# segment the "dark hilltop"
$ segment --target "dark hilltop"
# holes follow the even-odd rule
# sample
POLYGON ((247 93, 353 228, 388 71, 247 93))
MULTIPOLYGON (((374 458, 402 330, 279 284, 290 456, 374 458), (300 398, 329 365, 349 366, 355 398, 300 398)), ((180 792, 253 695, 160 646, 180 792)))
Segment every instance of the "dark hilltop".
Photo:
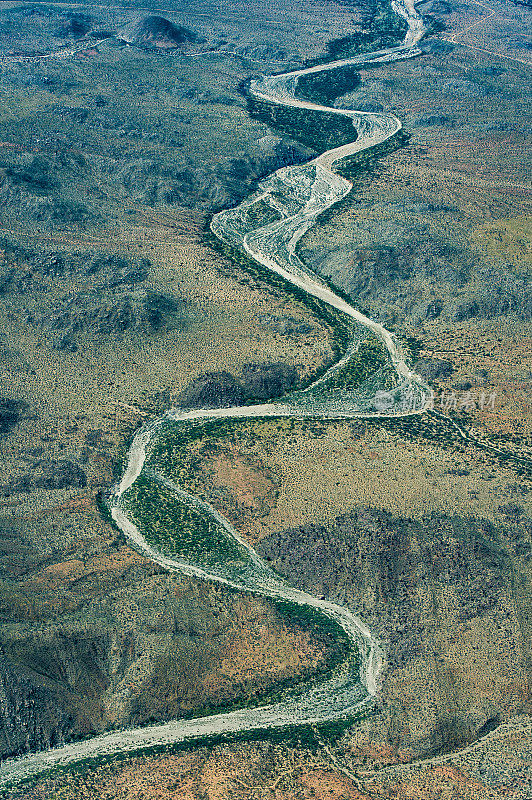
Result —
POLYGON ((198 37, 193 31, 172 22, 164 17, 153 15, 149 15, 133 21, 129 23, 119 32, 118 37, 127 43, 145 47, 168 48, 176 48, 192 42, 198 41, 198 37))

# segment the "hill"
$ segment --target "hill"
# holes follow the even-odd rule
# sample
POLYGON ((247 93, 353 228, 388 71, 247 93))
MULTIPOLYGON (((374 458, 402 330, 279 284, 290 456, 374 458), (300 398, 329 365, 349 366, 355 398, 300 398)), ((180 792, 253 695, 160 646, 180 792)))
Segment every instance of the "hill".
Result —
POLYGON ((128 23, 119 33, 119 38, 131 44, 161 48, 170 48, 179 47, 187 43, 196 41, 198 37, 193 31, 175 24, 164 17, 153 15, 149 15, 128 23))

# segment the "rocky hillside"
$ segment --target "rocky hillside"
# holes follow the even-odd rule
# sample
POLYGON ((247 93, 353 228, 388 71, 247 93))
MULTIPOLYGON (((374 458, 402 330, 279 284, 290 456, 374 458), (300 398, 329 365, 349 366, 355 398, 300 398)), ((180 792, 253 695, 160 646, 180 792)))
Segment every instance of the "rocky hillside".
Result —
POLYGON ((388 513, 367 507, 338 518, 332 526, 312 525, 281 531, 262 540, 257 548, 275 569, 307 590, 342 602, 359 612, 384 641, 387 659, 380 721, 372 721, 374 738, 384 737, 388 744, 419 754, 451 749, 473 740, 507 717, 531 711, 529 687, 532 676, 529 643, 530 597, 520 582, 525 581, 532 553, 532 522, 515 503, 503 508, 508 524, 501 529, 484 520, 434 515, 422 521, 395 517, 388 513))
POLYGON ((195 42, 198 38, 194 32, 182 26, 176 24, 164 17, 155 15, 148 15, 129 23, 119 31, 119 38, 131 44, 143 46, 162 48, 175 48, 191 42, 195 42))
POLYGON ((298 373, 294 367, 284 363, 268 363, 262 364, 252 363, 243 365, 241 380, 226 371, 216 373, 203 373, 189 383, 177 397, 177 405, 183 408, 210 408, 229 407, 235 405, 241 405, 249 401, 261 401, 281 396, 295 386, 298 380, 298 373))
POLYGON ((135 332, 141 335, 149 335, 165 329, 186 327, 187 312, 185 300, 155 291, 151 288, 149 280, 151 263, 147 258, 127 258, 95 252, 87 252, 68 256, 63 253, 50 253, 45 255, 18 247, 5 240, 0 245, 0 295, 7 299, 16 295, 23 305, 12 312, 21 315, 25 323, 44 332, 51 348, 76 352, 83 336, 92 341, 103 340, 115 336, 129 336, 135 332))
POLYGON ((38 512, 23 519, 0 522, 0 753, 4 755, 40 749, 112 728, 164 720, 235 702, 252 702, 268 692, 323 669, 335 655, 327 636, 284 619, 270 603, 230 592, 214 585, 168 575, 130 550, 90 506, 90 495, 79 495, 54 511, 53 517, 38 512))

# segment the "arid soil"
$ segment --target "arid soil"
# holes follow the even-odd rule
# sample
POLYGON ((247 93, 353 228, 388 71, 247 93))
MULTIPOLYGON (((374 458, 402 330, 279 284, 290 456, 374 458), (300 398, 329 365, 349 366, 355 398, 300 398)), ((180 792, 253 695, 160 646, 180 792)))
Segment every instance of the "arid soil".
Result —
POLYGON ((187 800, 202 797, 214 800, 272 797, 284 800, 317 798, 321 800, 430 800, 524 800, 528 797, 531 783, 531 757, 532 729, 529 720, 523 719, 510 726, 503 726, 473 750, 459 753, 447 759, 424 763, 414 768, 404 764, 411 755, 408 751, 379 745, 361 737, 345 737, 334 745, 317 732, 310 732, 311 747, 265 742, 218 745, 213 748, 200 748, 188 753, 150 757, 142 756, 41 780, 34 788, 15 791, 10 795, 13 799, 40 800, 53 796, 65 800, 101 798, 105 800, 149 800, 156 797, 165 800, 187 800))
POLYGON ((283 619, 269 603, 188 578, 171 577, 124 545, 116 531, 101 521, 94 507, 94 493, 77 491, 63 504, 45 506, 54 500, 41 493, 42 506, 37 510, 22 504, 0 527, 2 581, 1 590, 2 753, 38 749, 109 728, 147 723, 155 719, 168 719, 231 703, 252 701, 266 693, 325 669, 334 649, 327 637, 283 619))
MULTIPOLYGON (((199 67, 183 67, 195 96, 178 100, 199 130, 215 106, 215 124, 202 138, 184 136, 182 169, 211 146, 200 173, 180 175, 174 199, 165 205, 166 177, 147 178, 142 158, 159 158, 157 146, 141 139, 142 121, 112 120, 126 145, 112 182, 91 191, 90 211, 108 205, 111 221, 67 222, 56 229, 40 214, 46 203, 13 190, 11 170, 24 167, 44 154, 67 189, 78 172, 83 189, 92 152, 107 159, 104 137, 90 142, 88 161, 55 162, 63 130, 36 144, 33 120, 72 115, 81 100, 46 83, 58 75, 38 66, 38 104, 21 104, 19 87, 6 100, 27 122, 15 144, 8 123, 2 141, 1 181, 13 215, 2 222, 2 235, 29 253, 13 264, 7 243, 0 273, 1 372, 0 433, 2 753, 38 748, 121 724, 137 724, 249 699, 325 668, 331 645, 284 621, 270 604, 185 578, 168 577, 131 550, 97 511, 96 493, 113 483, 130 437, 142 421, 170 406, 190 383, 206 373, 227 372, 241 382, 250 364, 283 364, 302 380, 333 357, 331 331, 299 304, 249 276, 202 243, 203 210, 234 200, 238 190, 268 163, 301 155, 289 141, 255 143, 273 132, 249 119, 235 86, 258 66, 231 67, 228 60, 214 70, 217 98, 206 98, 199 67), (114 270, 95 301, 83 269, 101 255, 148 262, 147 275, 132 283, 114 270), (150 291, 175 300, 180 310, 147 329, 144 314, 150 291), (224 171, 214 174, 212 152, 222 152, 224 171), (54 326, 69 301, 69 317, 63 328, 54 326), (55 271, 58 256, 67 262, 66 272, 55 271), (121 329, 128 302, 133 315, 121 329)), ((188 475, 188 487, 215 504, 281 573, 308 590, 348 604, 379 633, 389 658, 378 712, 336 739, 313 733, 308 741, 229 743, 182 752, 140 756, 41 779, 34 787, 9 790, 5 796, 30 800, 285 798, 432 800, 528 799, 531 795, 532 572, 530 483, 525 470, 463 441, 430 419, 426 425, 264 422, 206 448, 200 469, 188 475), (406 763, 456 750, 447 760, 406 763)), ((443 396, 470 394, 475 406, 457 408, 455 418, 481 438, 513 453, 530 454, 531 436, 529 132, 525 106, 530 56, 521 39, 531 12, 523 6, 489 1, 485 6, 437 1, 425 10, 448 25, 418 61, 365 71, 355 92, 338 101, 350 107, 393 108, 412 137, 409 146, 385 157, 358 182, 351 201, 306 238, 300 254, 349 292, 364 311, 417 340, 415 359, 452 365, 431 380, 439 412, 443 396), (495 394, 494 408, 478 409, 480 393, 495 394)), ((273 48, 277 19, 254 41, 252 13, 244 42, 229 40, 251 59, 302 57, 298 42, 273 48)), ((75 60, 96 70, 127 57, 101 46, 75 60)), ((345 10, 334 6, 330 30, 320 21, 314 56, 328 39, 345 31, 345 10)), ((310 8, 303 11, 307 33, 318 27, 310 8)), ((127 53, 132 68, 152 57, 127 53)), ((64 81, 80 79, 77 65, 64 81)), ((223 8, 216 24, 224 34, 223 8)), ((193 29, 206 36, 204 22, 193 29)))

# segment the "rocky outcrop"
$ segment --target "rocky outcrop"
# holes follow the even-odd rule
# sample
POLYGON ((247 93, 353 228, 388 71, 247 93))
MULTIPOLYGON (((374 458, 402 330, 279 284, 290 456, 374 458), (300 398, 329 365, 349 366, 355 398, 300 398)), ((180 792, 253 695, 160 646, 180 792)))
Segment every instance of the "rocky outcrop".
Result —
POLYGON ((283 395, 296 385, 298 377, 297 371, 293 366, 283 363, 260 364, 255 363, 243 365, 242 372, 242 382, 247 397, 251 399, 265 400, 283 395))
MULTIPOLYGON (((293 140, 268 134, 228 157, 205 165, 155 157, 147 151, 142 157, 127 155, 101 161, 99 173, 113 195, 123 196, 124 190, 131 201, 157 207, 175 205, 209 211, 216 211, 239 202, 255 189, 260 179, 285 166, 306 161, 317 153, 293 140)), ((53 154, 39 155, 19 154, 14 152, 9 161, 0 166, 0 207, 9 210, 10 216, 53 225, 87 225, 99 221, 101 209, 89 188, 93 179, 90 161, 80 154, 53 154)), ((150 136, 149 126, 138 128, 127 118, 116 114, 106 97, 96 97, 93 105, 89 103, 84 107, 70 103, 46 105, 46 112, 59 116, 70 126, 81 128, 87 125, 105 130, 113 138, 150 136)), ((195 87, 183 80, 177 79, 169 90, 178 105, 180 100, 198 106, 241 105, 245 102, 234 93, 195 87)), ((124 210, 114 208, 120 215, 124 210)))
MULTIPOLYGON (((335 284, 349 293, 354 303, 364 308, 366 312, 392 324, 417 326, 436 319, 458 322, 474 318, 487 319, 511 314, 528 321, 532 316, 532 296, 529 277, 517 274, 505 266, 478 266, 476 253, 463 242, 449 243, 435 237, 430 238, 420 229, 419 236, 406 238, 400 242, 368 247, 342 244, 333 248, 318 241, 311 247, 304 243, 300 250, 303 260, 316 271, 332 279, 335 284)), ((412 212, 426 214, 428 218, 442 209, 427 203, 412 204, 412 212)))
POLYGON ((129 23, 119 31, 119 38, 129 43, 146 47, 169 48, 175 48, 199 39, 196 34, 183 26, 177 25, 164 17, 155 15, 149 15, 129 23))
MULTIPOLYGON (((305 161, 314 155, 314 151, 295 142, 271 135, 259 138, 248 152, 243 152, 210 168, 192 166, 176 171, 165 169, 163 173, 159 165, 151 161, 131 162, 121 174, 124 184, 136 186, 149 175, 151 196, 147 200, 151 205, 160 204, 177 204, 187 207, 201 208, 208 211, 216 211, 226 206, 231 206, 240 201, 256 188, 257 181, 276 170, 288 165, 305 161)), ((205 97, 190 94, 191 89, 187 89, 187 101, 205 102, 205 97)), ((218 97, 210 102, 220 102, 218 97)))
POLYGON ((243 366, 241 380, 226 371, 207 373, 203 373, 189 383, 176 399, 177 404, 183 408, 207 408, 230 407, 253 401, 261 401, 281 396, 296 385, 298 378, 297 370, 293 366, 283 363, 250 363, 243 366))
POLYGON ((29 492, 35 489, 57 490, 69 488, 83 488, 87 486, 87 478, 85 472, 78 463, 67 459, 36 460, 31 472, 14 477, 8 484, 0 485, 0 495, 7 496, 19 492, 29 492))
POLYGON ((41 327, 47 332, 50 344, 55 350, 76 352, 79 345, 79 335, 85 333, 93 339, 102 339, 135 331, 150 335, 164 329, 182 329, 187 323, 186 302, 180 297, 155 291, 148 284, 150 261, 145 258, 125 258, 117 254, 87 252, 67 256, 63 253, 40 253, 28 251, 3 241, 3 259, 0 263, 0 294, 15 292, 20 295, 40 294, 49 307, 26 315, 24 322, 41 327), (50 299, 58 277, 69 281, 72 290, 66 295, 50 299))
POLYGON ((434 359, 423 358, 417 360, 414 365, 414 369, 421 377, 430 382, 432 382, 440 378, 448 378, 452 373, 454 368, 452 363, 450 361, 434 359))
POLYGON ((77 282, 81 282, 86 288, 98 291, 107 291, 122 286, 131 287, 147 280, 149 275, 150 261, 145 258, 125 258, 117 254, 90 251, 66 255, 62 252, 52 252, 44 253, 33 250, 28 250, 2 238, 0 242, 0 294, 13 290, 20 294, 33 290, 43 291, 52 288, 54 279, 58 277, 65 277, 77 282))
POLYGON ((86 35, 92 29, 93 21, 90 15, 81 12, 73 11, 68 11, 64 16, 54 34, 59 38, 80 38, 86 35))
POLYGON ((87 331, 98 336, 124 333, 135 329, 146 334, 154 333, 164 327, 183 327, 183 302, 178 299, 146 289, 134 292, 120 291, 106 300, 97 292, 77 294, 67 299, 60 309, 52 313, 49 325, 50 330, 57 333, 52 339, 55 349, 72 349, 73 338, 78 332, 87 331))
POLYGON ((227 371, 205 373, 192 380, 176 398, 178 406, 185 408, 208 408, 229 407, 242 404, 245 399, 243 388, 237 379, 227 371))
POLYGON ((87 480, 86 475, 80 465, 67 459, 61 459, 59 460, 53 460, 39 461, 36 465, 33 475, 33 483, 36 488, 53 489, 61 489, 69 487, 75 487, 82 488, 87 485, 87 480))
POLYGON ((24 405, 21 401, 6 397, 0 397, 0 435, 7 433, 13 427, 17 424, 24 405))

